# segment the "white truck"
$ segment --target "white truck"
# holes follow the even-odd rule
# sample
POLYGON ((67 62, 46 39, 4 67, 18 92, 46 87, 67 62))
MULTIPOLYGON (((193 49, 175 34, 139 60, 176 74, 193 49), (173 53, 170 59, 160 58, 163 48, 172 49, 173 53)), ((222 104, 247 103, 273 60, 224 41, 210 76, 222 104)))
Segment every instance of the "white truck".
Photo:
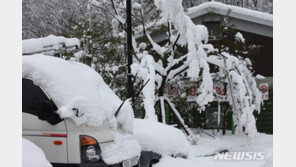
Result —
POLYGON ((41 55, 32 55, 30 56, 23 56, 22 71, 22 96, 23 100, 22 123, 22 132, 23 138, 31 141, 43 150, 49 162, 54 166, 61 166, 102 167, 108 166, 117 167, 127 167, 138 166, 141 149, 139 144, 133 135, 133 112, 130 105, 127 101, 116 118, 114 114, 121 103, 122 102, 104 82, 99 74, 89 67, 81 63, 68 61, 56 57, 41 55))

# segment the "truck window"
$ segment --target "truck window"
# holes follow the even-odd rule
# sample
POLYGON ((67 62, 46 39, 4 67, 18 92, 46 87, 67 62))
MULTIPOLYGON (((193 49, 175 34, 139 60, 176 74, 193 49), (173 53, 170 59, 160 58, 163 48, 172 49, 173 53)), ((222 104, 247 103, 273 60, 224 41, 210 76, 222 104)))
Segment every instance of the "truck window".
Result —
POLYGON ((62 120, 56 112, 58 108, 57 107, 51 99, 49 99, 40 87, 35 85, 32 80, 23 78, 22 81, 22 112, 28 113, 36 116, 41 120, 46 121, 51 124, 53 125, 57 124, 62 121, 62 120))

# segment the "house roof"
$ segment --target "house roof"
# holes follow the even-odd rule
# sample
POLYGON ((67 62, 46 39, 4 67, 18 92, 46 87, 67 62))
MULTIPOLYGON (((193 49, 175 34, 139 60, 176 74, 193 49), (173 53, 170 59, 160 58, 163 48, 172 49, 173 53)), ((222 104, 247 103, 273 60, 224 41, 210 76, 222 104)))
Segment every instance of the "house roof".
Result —
POLYGON ((266 13, 249 9, 231 5, 229 5, 217 2, 207 2, 195 7, 188 8, 186 12, 189 17, 197 24, 203 24, 207 22, 216 21, 220 21, 224 17, 228 16, 230 19, 228 25, 233 25, 235 29, 263 36, 273 38, 273 15, 266 13))
MULTIPOLYGON (((263 36, 273 38, 273 15, 266 13, 249 9, 231 5, 224 4, 219 2, 206 2, 197 6, 186 9, 186 13, 192 20, 196 24, 203 24, 207 22, 216 21, 221 21, 222 17, 229 16, 231 19, 228 25, 234 25, 234 28, 240 31, 243 31, 263 36)), ((167 38, 165 32, 152 32, 151 36, 155 42, 161 42, 167 38)), ((136 39, 143 37, 141 30, 140 31, 136 31, 135 36, 136 39)))
POLYGON ((271 14, 266 13, 249 9, 231 5, 224 4, 219 2, 207 2, 200 5, 193 7, 187 9, 187 13, 191 18, 195 18, 205 14, 212 13, 228 16, 234 18, 240 19, 260 24, 273 27, 273 15, 271 14))

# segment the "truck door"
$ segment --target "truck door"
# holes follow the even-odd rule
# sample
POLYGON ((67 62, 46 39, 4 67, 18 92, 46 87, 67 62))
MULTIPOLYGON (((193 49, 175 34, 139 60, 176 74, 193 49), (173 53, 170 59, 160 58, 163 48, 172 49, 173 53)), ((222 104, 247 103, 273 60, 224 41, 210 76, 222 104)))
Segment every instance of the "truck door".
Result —
POLYGON ((61 121, 61 122, 55 125, 52 125, 45 121, 39 120, 38 117, 31 114, 26 113, 22 113, 22 136, 35 144, 42 149, 45 154, 48 161, 52 163, 68 163, 67 152, 67 133, 65 123, 65 121, 61 121))
POLYGON ((68 163, 67 146, 67 131, 65 121, 61 119, 57 113, 56 114, 57 107, 53 101, 47 96, 45 91, 38 86, 34 84, 32 80, 23 78, 22 83, 22 133, 23 137, 29 140, 35 144, 42 149, 46 156, 47 160, 52 163, 68 163))

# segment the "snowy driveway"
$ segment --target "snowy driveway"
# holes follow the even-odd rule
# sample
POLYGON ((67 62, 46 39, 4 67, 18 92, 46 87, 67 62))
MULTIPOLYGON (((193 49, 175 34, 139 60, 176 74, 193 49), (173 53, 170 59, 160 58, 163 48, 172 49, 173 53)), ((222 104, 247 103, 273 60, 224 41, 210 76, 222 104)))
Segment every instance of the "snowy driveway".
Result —
POLYGON ((264 134, 257 134, 252 144, 248 144, 247 141, 246 136, 241 136, 229 134, 225 136, 220 136, 219 138, 215 139, 205 135, 201 137, 197 145, 191 145, 189 154, 188 159, 178 158, 174 158, 167 156, 162 158, 159 163, 155 164, 154 167, 207 167, 273 167, 273 136, 264 134), (220 160, 214 159, 214 156, 208 156, 215 153, 226 149, 230 152, 264 152, 264 160, 220 160))

